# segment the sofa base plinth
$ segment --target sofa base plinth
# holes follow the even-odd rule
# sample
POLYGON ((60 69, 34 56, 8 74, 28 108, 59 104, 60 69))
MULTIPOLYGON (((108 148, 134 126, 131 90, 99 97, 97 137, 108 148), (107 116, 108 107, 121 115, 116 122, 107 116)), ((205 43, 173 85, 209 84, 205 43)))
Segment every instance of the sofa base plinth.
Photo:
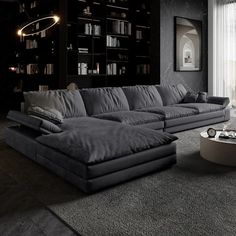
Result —
POLYGON ((165 128, 165 132, 173 133, 180 132, 187 130, 188 130, 205 126, 213 124, 215 124, 219 123, 224 122, 226 121, 224 117, 219 117, 217 118, 211 119, 197 122, 185 124, 184 125, 180 125, 171 127, 167 127, 165 128))
POLYGON ((170 167, 176 163, 176 155, 172 155, 159 160, 149 162, 126 169, 109 174, 92 179, 84 179, 78 176, 73 173, 68 171, 45 158, 37 154, 36 162, 40 164, 53 172, 67 181, 71 183, 83 191, 87 193, 91 193, 125 182, 148 174, 163 170, 170 167))

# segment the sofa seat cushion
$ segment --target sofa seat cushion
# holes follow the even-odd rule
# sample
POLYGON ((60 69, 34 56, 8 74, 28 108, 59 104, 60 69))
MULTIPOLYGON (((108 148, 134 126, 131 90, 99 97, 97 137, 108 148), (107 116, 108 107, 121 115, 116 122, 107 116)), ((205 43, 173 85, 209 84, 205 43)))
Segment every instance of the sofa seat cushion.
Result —
POLYGON ((94 116, 95 117, 101 119, 114 121, 119 122, 123 124, 134 125, 140 125, 149 123, 158 122, 164 120, 164 118, 163 116, 158 114, 141 112, 131 111, 122 111, 120 112, 106 113, 94 116))
POLYGON ((189 116, 196 114, 198 114, 198 111, 195 109, 188 108, 182 107, 166 106, 162 106, 164 107, 146 108, 141 109, 138 111, 144 112, 148 112, 162 115, 166 118, 164 119, 172 119, 189 116))
POLYGON ((177 118, 177 119, 166 120, 165 122, 165 126, 166 128, 178 126, 187 124, 199 122, 207 120, 216 119, 214 118, 224 117, 225 113, 224 109, 219 111, 216 111, 208 113, 203 113, 191 116, 183 117, 181 119, 177 118))
POLYGON ((126 125, 111 121, 103 120, 89 117, 87 118, 77 118, 66 121, 61 125, 63 132, 56 135, 45 135, 41 136, 36 139, 39 143, 46 145, 63 153, 74 159, 86 164, 95 164, 129 155, 171 143, 178 138, 170 134, 156 131, 150 129, 142 128, 126 125))
POLYGON ((223 106, 221 105, 206 103, 190 103, 186 104, 177 104, 173 105, 174 107, 189 108, 197 110, 200 114, 205 113, 216 111, 222 110, 223 108, 223 106))

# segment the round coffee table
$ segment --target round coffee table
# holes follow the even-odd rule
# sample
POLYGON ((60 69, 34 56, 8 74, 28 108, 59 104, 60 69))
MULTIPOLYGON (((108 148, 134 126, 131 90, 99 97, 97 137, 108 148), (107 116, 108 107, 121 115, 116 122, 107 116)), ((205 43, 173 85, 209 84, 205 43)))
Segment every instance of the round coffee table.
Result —
POLYGON ((219 138, 221 131, 217 131, 216 137, 214 138, 208 138, 207 132, 202 132, 200 135, 200 155, 205 159, 212 162, 223 165, 230 166, 236 166, 236 139, 225 139, 219 138))

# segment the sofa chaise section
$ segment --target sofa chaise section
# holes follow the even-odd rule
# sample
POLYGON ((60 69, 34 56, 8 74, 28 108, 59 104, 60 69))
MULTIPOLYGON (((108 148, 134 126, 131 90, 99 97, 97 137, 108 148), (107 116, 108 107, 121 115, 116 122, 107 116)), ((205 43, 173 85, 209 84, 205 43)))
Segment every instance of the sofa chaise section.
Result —
POLYGON ((128 126, 115 122, 86 117, 80 118, 71 118, 61 126, 63 132, 44 135, 40 135, 38 131, 29 129, 23 126, 12 127, 7 129, 6 136, 6 142, 11 146, 28 157, 56 173, 77 186, 85 192, 91 192, 155 171, 160 170, 176 163, 176 148, 173 142, 176 138, 172 135, 147 129, 128 126))

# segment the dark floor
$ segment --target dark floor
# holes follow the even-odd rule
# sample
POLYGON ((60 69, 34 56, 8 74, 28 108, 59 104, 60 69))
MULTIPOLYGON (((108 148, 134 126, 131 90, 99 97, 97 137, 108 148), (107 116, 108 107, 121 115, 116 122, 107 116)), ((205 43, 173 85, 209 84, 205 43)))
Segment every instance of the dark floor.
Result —
MULTIPOLYGON (((41 203, 23 186, 15 179, 10 176, 7 171, 0 165, 0 234, 2 236, 39 236, 43 235, 54 236, 66 236, 79 235, 70 228, 61 220, 56 216, 45 206, 41 203)), ((0 159, 2 157, 1 153, 3 153, 4 149, 8 148, 4 143, 4 131, 6 127, 12 125, 13 123, 6 120, 4 114, 0 114, 0 159)))

